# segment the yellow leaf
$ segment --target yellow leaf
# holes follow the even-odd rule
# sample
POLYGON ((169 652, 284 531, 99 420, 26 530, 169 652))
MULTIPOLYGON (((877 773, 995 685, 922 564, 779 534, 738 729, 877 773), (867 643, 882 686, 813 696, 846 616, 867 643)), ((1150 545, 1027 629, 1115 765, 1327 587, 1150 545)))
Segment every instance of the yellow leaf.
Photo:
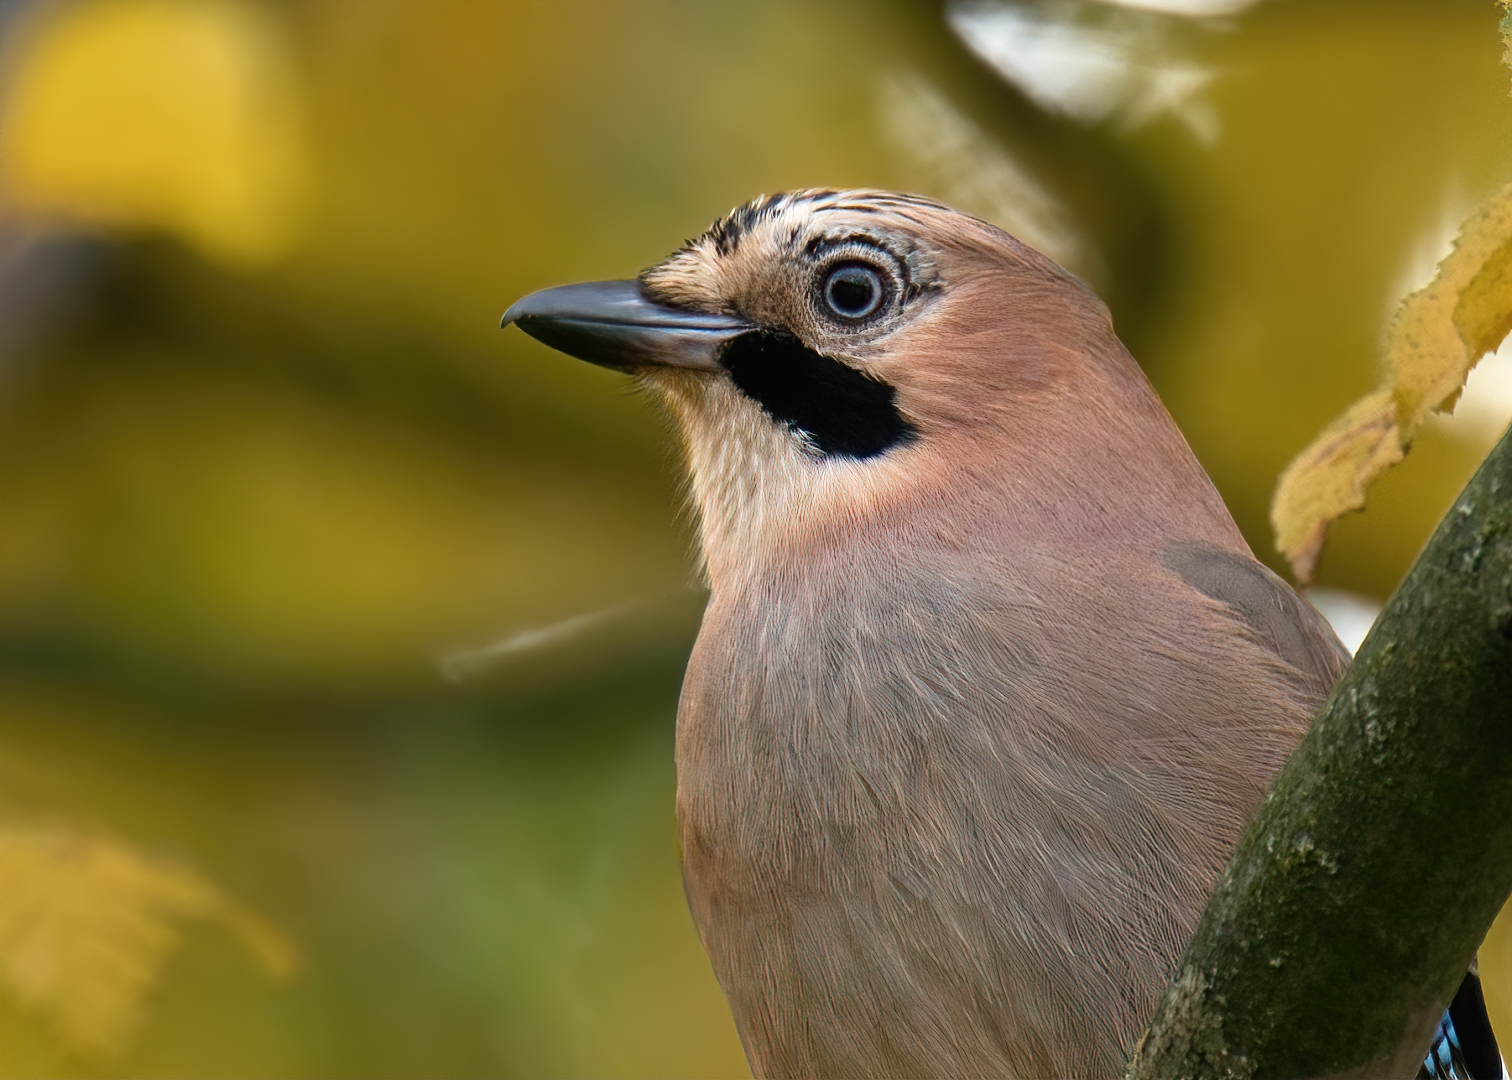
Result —
POLYGON ((1406 443, 1431 412, 1452 407, 1472 366, 1487 352, 1495 350, 1512 324, 1512 290, 1507 289, 1512 230, 1512 188, 1511 184, 1487 200, 1462 225, 1452 250, 1439 264, 1432 282, 1405 298, 1392 321, 1386 348, 1388 375, 1397 406, 1397 419, 1406 443))
POLYGON ((1505 66, 1512 67, 1512 4, 1505 0, 1501 0, 1504 9, 1500 27, 1503 41, 1503 54, 1502 59, 1505 66))
POLYGON ((1382 386, 1359 400, 1329 426, 1282 473, 1272 505, 1271 518, 1280 552, 1286 555, 1299 582, 1306 585, 1314 576, 1330 524, 1343 514, 1363 508, 1370 483, 1404 456, 1417 430, 1432 412, 1452 408, 1471 369, 1483 355, 1496 349, 1512 328, 1512 188, 1511 184, 1490 198, 1462 225, 1452 251, 1439 264, 1432 282, 1404 299, 1390 323, 1385 350, 1386 378, 1382 386))
POLYGON ((120 1050, 141 1019, 145 998, 179 938, 174 922, 190 917, 219 920, 238 936, 273 977, 289 977, 300 964, 297 949, 275 929, 186 866, 145 857, 117 840, 58 827, 0 828, 0 974, 0 983, 24 1006, 46 1020, 73 1053, 96 1057, 120 1050))
POLYGON ((44 20, 25 42, 10 71, 5 113, 0 119, 0 164, 6 210, 33 220, 88 227, 165 229, 233 268, 262 265, 281 257, 296 239, 309 176, 301 104, 288 47, 267 8, 235 0, 98 0, 43 10, 44 20))
POLYGON ((1461 291, 1454 310, 1454 322, 1464 343, 1476 357, 1496 349, 1512 328, 1512 308, 1506 301, 1512 293, 1512 239, 1507 239, 1491 254, 1481 268, 1461 291))
POLYGON ((1329 524, 1341 514, 1364 506, 1367 486, 1374 477, 1401 459, 1405 451, 1396 422, 1396 407, 1389 391, 1379 390, 1359 400, 1329 426, 1282 474, 1273 503, 1272 518, 1277 534, 1277 547, 1287 555, 1299 580, 1305 583, 1313 577, 1329 524))

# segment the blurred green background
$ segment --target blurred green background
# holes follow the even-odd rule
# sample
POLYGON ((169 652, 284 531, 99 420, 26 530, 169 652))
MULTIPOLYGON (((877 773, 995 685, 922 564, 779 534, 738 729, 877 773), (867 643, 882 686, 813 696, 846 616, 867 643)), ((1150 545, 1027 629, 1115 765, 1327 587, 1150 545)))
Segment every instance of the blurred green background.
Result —
MULTIPOLYGON (((548 284, 632 275, 755 194, 805 186, 882 186, 930 194, 1005 225, 1069 265, 1096 286, 1261 557, 1279 569, 1265 517, 1276 474, 1319 428, 1375 382, 1376 344, 1395 300, 1427 279, 1462 217, 1512 176, 1512 101, 1490 0, 1151 0, 940 4, 891 2, 679 3, 84 0, 0 6, 0 876, 0 1075, 735 1076, 746 1064, 681 899, 672 817, 672 724, 679 681, 702 601, 669 425, 621 376, 567 360, 496 322, 510 301, 548 284), (172 873, 190 874, 228 901, 162 900, 172 873), (296 966, 258 959, 252 918, 303 958, 296 966)), ((1512 369, 1498 356, 1331 541, 1320 584, 1379 601, 1512 414, 1512 369)))

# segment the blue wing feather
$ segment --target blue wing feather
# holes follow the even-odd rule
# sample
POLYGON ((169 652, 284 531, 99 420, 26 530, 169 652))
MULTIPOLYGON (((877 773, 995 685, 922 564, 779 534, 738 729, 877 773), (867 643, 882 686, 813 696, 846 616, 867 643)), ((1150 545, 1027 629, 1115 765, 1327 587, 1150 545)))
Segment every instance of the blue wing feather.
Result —
POLYGON ((1465 977, 1453 1001, 1440 1020, 1433 1043, 1418 1073, 1419 1080, 1501 1080, 1506 1073, 1485 1006, 1478 974, 1473 968, 1465 977))

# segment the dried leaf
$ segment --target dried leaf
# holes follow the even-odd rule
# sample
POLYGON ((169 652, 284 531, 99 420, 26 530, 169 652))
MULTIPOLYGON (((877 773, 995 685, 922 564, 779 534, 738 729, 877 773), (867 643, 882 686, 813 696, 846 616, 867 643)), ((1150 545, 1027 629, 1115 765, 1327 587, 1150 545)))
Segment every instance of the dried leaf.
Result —
POLYGON ((1278 483, 1271 514, 1278 549, 1287 557, 1300 583, 1311 581, 1330 525, 1343 514, 1363 508, 1370 483, 1404 456, 1417 430, 1432 412, 1452 409, 1472 368, 1483 355, 1496 349, 1512 328, 1512 188, 1511 184, 1489 199, 1462 225, 1453 249, 1439 264, 1432 282, 1404 299, 1391 322, 1385 352, 1387 375, 1383 385, 1351 406, 1287 467, 1278 483))
POLYGON ((1464 343, 1477 356, 1496 349, 1512 328, 1512 313, 1506 302, 1506 297, 1512 294, 1512 240, 1506 240, 1496 249, 1461 292, 1454 310, 1454 322, 1464 343))
POLYGON ((0 828, 0 965, 0 983, 27 1008, 46 1020, 70 1050, 82 1056, 102 1056, 121 1050, 141 1019, 145 998, 178 940, 175 922, 190 917, 220 921, 246 945, 272 977, 290 977, 300 964, 298 951, 281 933, 186 866, 146 857, 117 840, 58 827, 44 828, 0 828))
POLYGON ((1508 0, 1501 0, 1504 9, 1500 25, 1500 31, 1503 42, 1503 51, 1502 60, 1505 66, 1512 67, 1512 3, 1508 3, 1508 0))
POLYGON ((1495 350, 1512 326, 1512 291, 1507 288, 1512 261, 1512 188, 1511 184, 1486 201, 1461 227, 1452 251, 1439 264, 1432 282, 1405 298, 1391 324, 1386 351, 1388 374, 1397 405, 1397 421, 1406 442, 1430 413, 1452 407, 1472 366, 1487 352, 1495 350))
POLYGON ((1308 582, 1314 574, 1329 524, 1343 513, 1363 507, 1369 481, 1402 458, 1405 450, 1399 436, 1395 404, 1389 391, 1379 390, 1361 399, 1322 432, 1306 450, 1282 473, 1272 510, 1278 548, 1288 555, 1299 581, 1308 582))

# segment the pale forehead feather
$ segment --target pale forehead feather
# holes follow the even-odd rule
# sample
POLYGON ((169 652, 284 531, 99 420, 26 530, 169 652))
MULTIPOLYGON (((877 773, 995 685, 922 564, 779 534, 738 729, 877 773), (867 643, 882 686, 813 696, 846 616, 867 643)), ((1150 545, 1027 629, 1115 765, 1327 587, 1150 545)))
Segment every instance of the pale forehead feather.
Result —
POLYGON ((714 224, 696 244, 710 244, 719 255, 733 254, 746 236, 756 233, 775 238, 784 236, 784 227, 801 230, 785 234, 789 242, 796 239, 806 227, 839 226, 844 217, 863 223, 867 218, 893 218, 892 224, 910 224, 919 228, 925 224, 925 215, 961 216, 947 207, 926 198, 878 190, 853 190, 812 189, 759 197, 733 210, 714 224))
MULTIPOLYGON (((641 276, 652 290, 679 302, 712 307, 725 306, 731 294, 745 291, 779 263, 825 241, 861 235, 884 243, 918 235, 928 230, 928 216, 956 217, 955 212, 930 200, 883 191, 815 189, 758 197, 717 220, 705 233, 641 276)), ((903 259, 909 251, 896 252, 903 259)))
POLYGON ((934 254, 943 243, 973 239, 1018 263, 1049 262, 997 228, 927 198, 879 190, 811 189, 758 197, 720 218, 702 235, 641 275, 648 288, 672 301, 715 309, 727 308, 730 297, 758 285, 777 263, 811 252, 818 244, 862 237, 890 248, 912 271, 917 285, 935 276, 934 254))

